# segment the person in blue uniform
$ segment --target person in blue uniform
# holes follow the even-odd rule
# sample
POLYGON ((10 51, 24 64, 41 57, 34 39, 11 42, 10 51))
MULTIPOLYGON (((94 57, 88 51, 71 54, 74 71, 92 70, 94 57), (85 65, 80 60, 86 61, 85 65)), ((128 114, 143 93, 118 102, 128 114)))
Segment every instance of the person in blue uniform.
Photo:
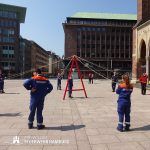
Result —
POLYGON ((114 75, 112 77, 112 92, 115 92, 117 81, 118 83, 118 78, 115 72, 114 71, 114 75))
POLYGON ((73 82, 73 80, 72 76, 70 76, 68 82, 68 92, 69 98, 73 98, 72 95, 73 82))
POLYGON ((125 129, 126 130, 124 131, 129 131, 130 129, 130 119, 131 103, 131 94, 133 90, 133 86, 130 82, 129 76, 127 75, 123 75, 123 79, 122 83, 120 83, 116 91, 116 92, 119 96, 117 103, 118 101, 118 107, 117 111, 118 111, 119 120, 117 128, 117 130, 121 132, 125 129), (125 118, 125 128, 123 126, 124 120, 125 118))
POLYGON ((57 79, 57 90, 61 90, 61 85, 62 75, 59 73, 58 72, 57 79))
POLYGON ((0 94, 5 93, 4 90, 4 76, 2 72, 2 70, 0 70, 0 94))
POLYGON ((91 82, 93 85, 94 76, 93 72, 91 75, 91 82))
POLYGON ((30 113, 28 119, 29 120, 28 124, 28 128, 31 129, 33 128, 33 124, 35 115, 36 112, 37 122, 37 129, 39 130, 45 128, 45 125, 43 125, 43 117, 42 113, 44 106, 44 102, 45 96, 53 90, 53 88, 52 84, 49 82, 50 81, 41 75, 41 70, 39 69, 38 68, 35 72, 33 77, 25 81, 24 84, 23 84, 26 89, 31 91, 30 94, 30 113))
POLYGON ((89 80, 89 84, 91 84, 91 74, 90 72, 88 76, 89 80))

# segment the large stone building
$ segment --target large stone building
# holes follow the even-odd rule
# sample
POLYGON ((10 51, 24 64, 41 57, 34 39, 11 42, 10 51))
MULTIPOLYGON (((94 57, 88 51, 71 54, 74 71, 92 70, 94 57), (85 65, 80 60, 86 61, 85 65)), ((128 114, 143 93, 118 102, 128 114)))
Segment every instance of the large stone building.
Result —
POLYGON ((24 23, 25 22, 26 8, 22 7, 15 6, 11 5, 1 4, 0 2, 0 67, 4 72, 6 75, 10 73, 19 73, 19 62, 18 64, 19 58, 19 45, 20 27, 20 23, 24 23))
POLYGON ((139 78, 141 74, 146 72, 148 75, 150 80, 150 0, 138 0, 138 18, 137 23, 134 28, 133 31, 133 38, 134 36, 133 45, 133 56, 132 54, 133 61, 132 78, 135 82, 139 78))
POLYGON ((28 40, 21 37, 20 36, 20 41, 19 56, 19 68, 20 72, 19 76, 21 77, 27 77, 31 76, 31 74, 30 70, 32 70, 31 63, 32 63, 31 60, 32 62, 31 55, 31 42, 28 40), (20 75, 21 73, 21 76, 20 75))
POLYGON ((48 51, 49 57, 49 73, 52 77, 56 77, 58 73, 59 72, 60 72, 63 67, 63 63, 61 58, 53 52, 52 51, 48 51))
MULTIPOLYGON (((125 72, 132 72, 132 29, 135 24, 137 20, 137 16, 132 14, 115 14, 95 13, 77 13, 71 17, 67 17, 66 21, 63 25, 65 34, 65 58, 69 57, 73 55, 76 55, 85 59, 86 59, 101 67, 92 67, 98 72, 105 76, 109 77, 114 69, 120 70, 121 74, 125 72), (104 68, 106 69, 99 69, 104 68)), ((85 76, 88 74, 89 69, 82 68, 85 76)))

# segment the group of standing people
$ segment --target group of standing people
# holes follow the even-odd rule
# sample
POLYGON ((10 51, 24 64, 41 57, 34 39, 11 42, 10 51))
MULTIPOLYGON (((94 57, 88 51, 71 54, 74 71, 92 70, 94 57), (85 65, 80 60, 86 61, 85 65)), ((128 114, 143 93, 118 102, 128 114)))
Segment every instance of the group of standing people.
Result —
MULTIPOLYGON (((53 86, 48 79, 43 76, 41 71, 42 70, 38 69, 33 73, 33 77, 29 79, 25 80, 24 84, 22 85, 28 90, 30 90, 30 111, 28 119, 28 128, 31 129, 33 128, 33 124, 36 113, 37 121, 37 129, 39 130, 45 128, 45 125, 43 125, 43 116, 42 114, 44 106, 45 96, 53 90, 53 86)), ((112 78, 112 92, 116 92, 116 94, 120 95, 118 96, 117 105, 118 103, 117 109, 119 121, 118 120, 117 130, 121 132, 130 130, 130 122, 131 102, 131 94, 133 91, 133 86, 130 81, 130 78, 128 74, 126 74, 122 76, 122 80, 118 85, 117 89, 116 90, 116 86, 118 82, 118 77, 115 72, 112 78)), ((143 75, 138 79, 141 83, 141 91, 144 96, 146 93, 146 88, 148 77, 144 72, 143 75)), ((68 94, 69 98, 72 98, 73 78, 71 75, 68 79, 68 94)), ((1 70, 0 71, 0 93, 4 93, 4 77, 1 70)), ((57 78, 57 90, 61 90, 61 84, 62 76, 59 72, 57 78)), ((89 74, 89 83, 93 83, 93 79, 94 75, 93 74, 89 74)))
MULTIPOLYGON (((37 119, 37 129, 39 130, 45 128, 45 125, 43 125, 43 116, 42 114, 44 106, 45 96, 53 90, 53 87, 49 80, 43 76, 40 69, 38 69, 34 72, 34 76, 31 78, 25 81, 23 85, 28 90, 30 90, 30 111, 28 119, 28 128, 31 129, 33 128, 33 124, 35 116, 35 112, 36 113, 37 119)), ((130 114, 131 102, 130 97, 133 90, 133 87, 131 83, 128 75, 124 75, 122 79, 122 81, 119 85, 116 91, 117 94, 119 94, 118 103, 118 107, 117 111, 118 111, 119 120, 118 124, 117 129, 118 130, 122 132, 125 128, 126 132, 130 130, 130 114), (125 117, 125 127, 123 126, 124 120, 125 117)), ((73 80, 71 75, 68 80, 68 87, 69 97, 72 98, 72 94, 73 80)), ((61 83, 59 80, 63 79, 61 77, 60 79, 60 74, 58 74, 58 85, 59 87, 61 83)))

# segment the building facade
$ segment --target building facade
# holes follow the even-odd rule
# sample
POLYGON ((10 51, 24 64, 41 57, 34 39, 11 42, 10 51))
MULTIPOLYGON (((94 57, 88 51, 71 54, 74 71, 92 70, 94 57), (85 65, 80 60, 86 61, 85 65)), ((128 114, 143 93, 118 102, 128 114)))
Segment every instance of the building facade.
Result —
POLYGON ((23 77, 21 78, 27 77, 31 77, 32 73, 30 70, 32 70, 32 58, 31 54, 32 50, 31 47, 32 49, 32 43, 28 40, 21 37, 20 36, 20 41, 19 56, 19 67, 20 73, 18 77, 23 77))
POLYGON ((22 38, 20 38, 20 44, 19 63, 20 77, 31 77, 34 70, 38 68, 41 68, 43 73, 49 74, 48 68, 49 70, 49 56, 48 52, 36 43, 37 42, 32 41, 22 38))
POLYGON ((132 64, 133 62, 132 75, 133 81, 135 81, 136 82, 140 76, 144 73, 148 73, 147 74, 149 77, 150 80, 150 1, 148 0, 138 0, 138 17, 137 24, 134 26, 133 31, 133 47, 132 64))
POLYGON ((52 77, 56 77, 59 71, 60 73, 61 69, 63 69, 63 62, 61 58, 53 52, 49 51, 48 50, 49 58, 49 72, 52 77))
POLYGON ((31 68, 42 68, 43 73, 44 72, 47 72, 48 74, 48 72, 49 56, 46 50, 44 49, 36 43, 34 41, 30 41, 31 43, 31 68))
MULTIPOLYGON (((98 72, 105 76, 110 77, 113 70, 119 70, 122 74, 125 72, 131 72, 132 68, 132 29, 135 24, 137 20, 137 16, 129 14, 113 14, 93 13, 77 13, 71 17, 67 17, 66 22, 63 24, 65 36, 65 59, 73 55, 76 55, 93 63, 97 65, 98 67, 91 66, 98 72)), ((85 75, 88 73, 88 69, 82 68, 85 75)))
POLYGON ((15 6, 11 5, 1 4, 0 2, 0 67, 7 76, 10 73, 19 73, 19 62, 18 64, 19 58, 19 45, 20 27, 20 23, 24 23, 25 19, 26 12, 26 8, 22 7, 15 6))

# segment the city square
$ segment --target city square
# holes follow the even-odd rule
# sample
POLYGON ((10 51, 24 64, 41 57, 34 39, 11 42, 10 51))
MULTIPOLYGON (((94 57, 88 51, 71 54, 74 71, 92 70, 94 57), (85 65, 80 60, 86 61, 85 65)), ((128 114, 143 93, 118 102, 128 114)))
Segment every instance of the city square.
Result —
MULTIPOLYGON (((149 108, 150 104, 149 97, 150 91, 147 91, 147 95, 142 96, 139 88, 134 88, 131 100, 132 101, 131 112, 131 131, 127 132, 120 132, 116 130, 117 125, 118 121, 117 106, 117 100, 118 96, 111 91, 111 80, 95 80, 93 85, 88 84, 88 80, 84 80, 85 87, 87 92, 88 98, 85 98, 83 92, 73 92, 73 97, 75 98, 70 99, 66 96, 66 100, 63 100, 63 96, 66 83, 66 80, 63 80, 61 92, 56 90, 56 80, 50 80, 54 87, 54 90, 46 97, 44 109, 44 123, 46 126, 46 128, 42 130, 33 129, 29 130, 27 126, 28 121, 29 107, 29 92, 24 89, 23 85, 23 80, 5 80, 5 92, 7 93, 1 95, 0 101, 1 105, 0 114, 0 149, 3 150, 47 150, 51 149, 54 150, 84 150, 82 149, 91 150, 150 150, 150 124, 149 126, 150 118, 150 112, 149 108), (28 136, 34 137, 38 138, 42 137, 46 137, 52 140, 67 140, 69 141, 65 144, 52 143, 48 144, 36 143, 37 144, 29 143, 22 143, 21 138, 28 136), (15 136, 18 136, 20 139, 20 143, 12 143, 15 136)), ((81 86, 79 80, 74 80, 74 86, 79 87, 81 86)), ((36 120, 33 125, 36 127, 36 120)))
POLYGON ((116 0, 97 0, 87 1, 83 0, 77 1, 53 0, 49 1, 33 0, 28 1, 24 0, 1 0, 0 5, 0 107, 0 150, 150 150, 150 63, 150 0, 128 0, 124 1, 116 0))

